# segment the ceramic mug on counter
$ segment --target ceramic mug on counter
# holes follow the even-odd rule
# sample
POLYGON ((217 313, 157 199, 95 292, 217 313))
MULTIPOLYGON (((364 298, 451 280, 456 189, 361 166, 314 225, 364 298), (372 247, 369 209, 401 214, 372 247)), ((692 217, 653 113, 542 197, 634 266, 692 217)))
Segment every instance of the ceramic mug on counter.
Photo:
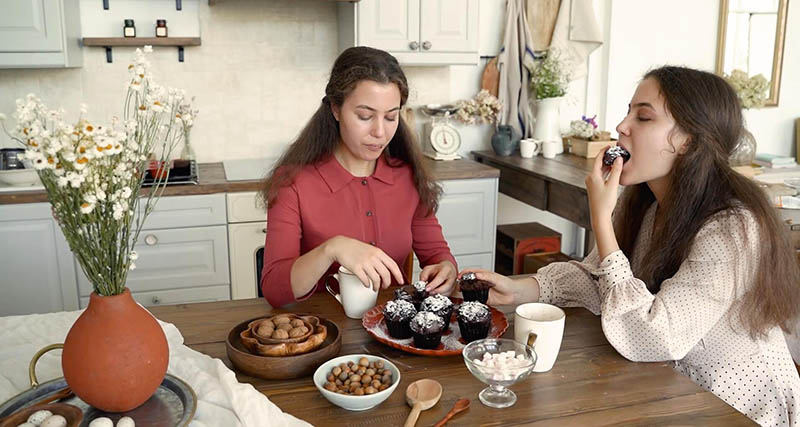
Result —
POLYGON ((520 153, 521 157, 526 158, 531 158, 538 154, 542 151, 543 141, 533 138, 527 138, 520 141, 520 153))
POLYGON ((533 369, 534 372, 545 372, 550 370, 554 364, 558 355, 563 335, 565 320, 565 314, 563 310, 553 305, 542 303, 527 303, 516 306, 514 321, 514 339, 519 343, 527 345, 533 348, 539 357, 533 369))
POLYGON ((541 147, 542 157, 550 159, 554 158, 558 152, 558 146, 562 142, 553 140, 542 141, 541 147))
POLYGON ((335 293, 326 281, 326 290, 342 305, 347 316, 354 319, 361 319, 366 312, 376 304, 377 300, 378 292, 372 289, 371 283, 367 286, 354 274, 345 267, 341 266, 336 274, 331 275, 336 279, 339 284, 339 293, 335 293))

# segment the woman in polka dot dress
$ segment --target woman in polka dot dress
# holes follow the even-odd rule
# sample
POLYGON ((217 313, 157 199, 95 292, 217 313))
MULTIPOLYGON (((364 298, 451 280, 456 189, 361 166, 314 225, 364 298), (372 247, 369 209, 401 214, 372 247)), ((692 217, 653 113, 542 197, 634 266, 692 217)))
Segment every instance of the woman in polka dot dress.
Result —
POLYGON ((529 278, 515 281, 492 272, 473 270, 479 278, 493 283, 488 304, 515 304, 537 300, 563 306, 582 306, 601 316, 604 334, 618 352, 632 361, 673 361, 676 369, 761 425, 800 426, 800 379, 783 337, 800 311, 800 271, 778 216, 755 183, 732 170, 727 161, 742 127, 741 107, 732 88, 720 77, 696 70, 667 66, 648 72, 636 90, 625 118, 618 126, 619 145, 631 153, 630 160, 616 159, 611 167, 604 166, 599 155, 586 183, 597 246, 583 262, 553 263, 529 278), (619 184, 626 188, 617 201, 619 184))

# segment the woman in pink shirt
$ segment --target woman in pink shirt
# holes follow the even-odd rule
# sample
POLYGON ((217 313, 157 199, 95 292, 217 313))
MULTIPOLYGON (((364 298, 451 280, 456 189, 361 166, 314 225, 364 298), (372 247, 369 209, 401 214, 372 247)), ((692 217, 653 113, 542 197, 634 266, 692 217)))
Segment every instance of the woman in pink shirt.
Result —
POLYGON ((442 190, 422 164, 421 155, 410 130, 399 114, 408 97, 407 80, 396 59, 385 51, 364 47, 346 49, 336 60, 320 106, 292 145, 288 148, 265 181, 263 195, 268 207, 267 234, 261 283, 262 292, 271 305, 278 307, 303 299, 323 288, 326 277, 343 266, 374 287, 386 288, 393 283, 403 284, 411 278, 404 278, 398 266, 413 249, 423 267, 419 280, 428 281, 427 290, 448 295, 453 289, 457 267, 435 215, 442 190))

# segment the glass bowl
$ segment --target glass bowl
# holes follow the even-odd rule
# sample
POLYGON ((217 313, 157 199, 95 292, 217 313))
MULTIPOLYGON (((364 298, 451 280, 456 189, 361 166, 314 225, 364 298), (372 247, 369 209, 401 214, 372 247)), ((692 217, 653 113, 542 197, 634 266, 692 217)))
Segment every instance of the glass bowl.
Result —
POLYGON ((511 339, 493 338, 488 338, 471 342, 462 351, 466 366, 477 379, 490 385, 479 393, 479 399, 486 406, 497 408, 504 408, 514 405, 517 399, 516 394, 507 388, 528 376, 531 372, 536 362, 537 357, 535 352, 531 347, 519 343, 511 339), (505 366, 490 366, 484 361, 485 355, 493 355, 507 352, 514 357, 514 362, 505 366))

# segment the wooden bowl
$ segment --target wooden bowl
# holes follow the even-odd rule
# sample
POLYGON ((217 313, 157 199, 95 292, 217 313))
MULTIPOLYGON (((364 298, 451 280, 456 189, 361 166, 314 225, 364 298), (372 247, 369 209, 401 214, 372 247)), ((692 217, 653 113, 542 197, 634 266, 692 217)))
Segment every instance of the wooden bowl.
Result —
POLYGON ((258 340, 262 344, 296 343, 304 341, 310 337, 314 332, 315 328, 319 322, 318 318, 314 316, 299 316, 292 314, 283 314, 262 318, 251 321, 248 327, 252 336, 258 340), (260 324, 268 320, 271 321, 279 317, 291 319, 289 321, 300 320, 309 331, 301 336, 292 338, 278 339, 272 338, 269 336, 259 335, 258 330, 260 324))
POLYGON ((320 325, 327 327, 327 336, 320 347, 311 352, 297 355, 274 357, 256 355, 249 352, 242 342, 240 336, 241 332, 247 329, 249 324, 253 319, 240 323, 229 332, 226 341, 226 348, 228 357, 238 371, 256 377, 266 379, 286 379, 297 378, 311 375, 319 365, 339 354, 341 349, 341 330, 337 324, 332 321, 319 317, 320 325))
POLYGON ((61 415, 66 419, 68 427, 75 427, 79 426, 83 418, 83 413, 81 409, 73 405, 62 403, 52 403, 48 404, 41 404, 21 409, 9 416, 0 420, 0 427, 15 427, 27 421, 28 417, 38 410, 48 410, 54 415, 61 415))

